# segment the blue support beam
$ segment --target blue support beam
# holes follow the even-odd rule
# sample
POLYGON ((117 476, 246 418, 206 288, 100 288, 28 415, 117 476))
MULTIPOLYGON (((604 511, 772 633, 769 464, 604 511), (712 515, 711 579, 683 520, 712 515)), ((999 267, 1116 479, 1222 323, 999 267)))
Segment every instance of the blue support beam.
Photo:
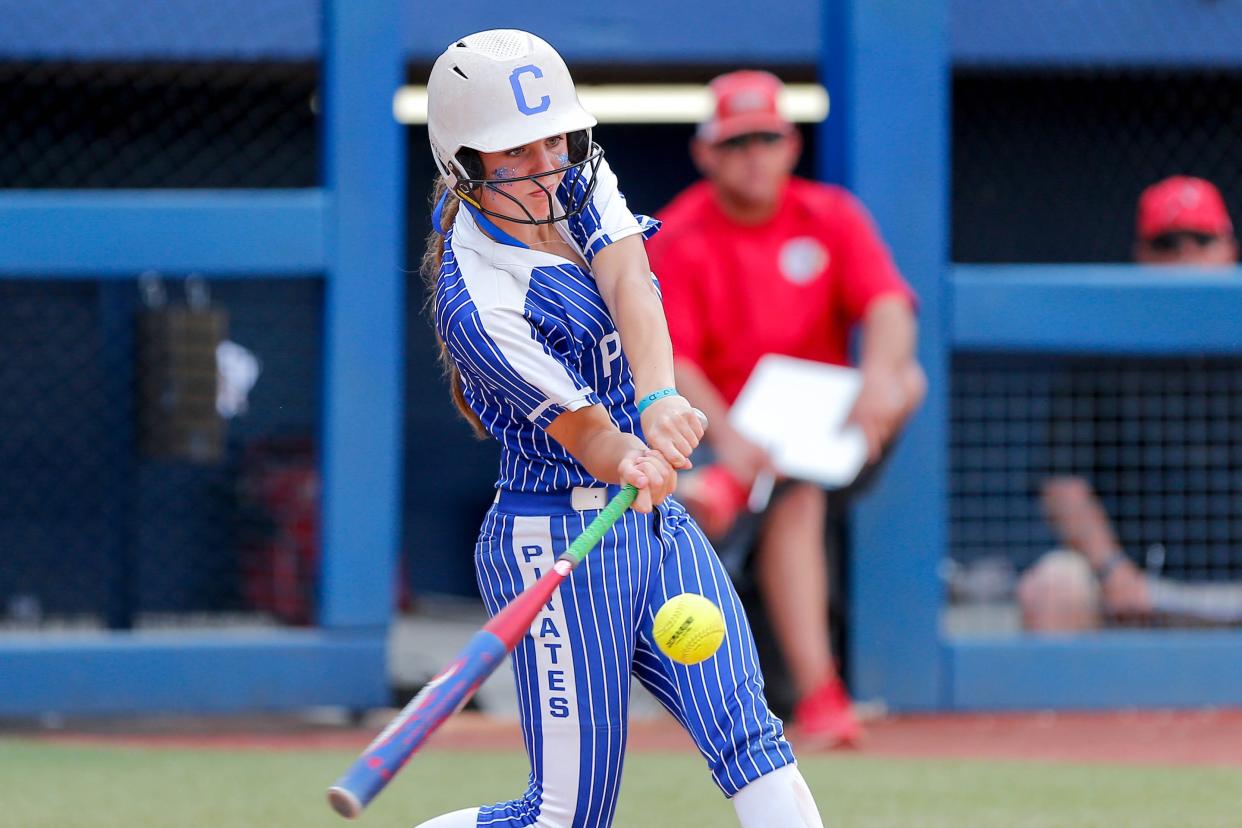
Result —
POLYGON ((105 3, 88 0, 0 0, 0 55, 9 60, 41 60, 120 61, 145 60, 314 60, 319 55, 319 0, 216 0, 208 5, 196 0, 109 0, 105 3))
POLYGON ((392 96, 403 80, 401 0, 324 0, 326 53, 323 68, 324 133, 324 180, 334 202, 328 233, 329 276, 326 287, 325 378, 322 433, 323 521, 323 561, 320 586, 319 623, 326 628, 366 627, 385 630, 393 613, 395 575, 400 531, 401 410, 403 395, 403 357, 404 275, 402 271, 403 231, 404 134, 392 115, 392 96))
POLYGON ((961 710, 1086 709, 1094 708, 1235 706, 1242 703, 1242 631, 1155 630, 1151 631, 1114 631, 1083 635, 992 639, 961 638, 944 645, 949 664, 951 708, 961 710))
POLYGON ((1242 346, 1242 271, 1108 265, 1051 265, 957 266, 952 275, 953 343, 958 350, 1022 352, 1080 352, 1157 355, 1238 353, 1242 346))
POLYGON ((407 31, 407 54, 413 61, 432 62, 453 39, 487 28, 518 28, 537 33, 554 45, 572 67, 590 63, 608 66, 631 64, 675 65, 700 64, 773 68, 784 65, 813 65, 819 56, 817 36, 821 4, 815 0, 783 0, 778 9, 748 0, 683 0, 674 4, 659 0, 634 0, 624 3, 565 3, 558 0, 533 0, 519 5, 501 0, 474 0, 469 4, 447 5, 421 17, 418 26, 407 31))
MULTIPOLYGON (((774 13, 771 7, 742 0, 688 0, 675 4, 644 0, 621 4, 569 4, 538 0, 518 6, 498 0, 444 6, 403 33, 402 47, 409 61, 431 62, 451 39, 483 28, 516 27, 538 32, 559 48, 572 65, 637 63, 777 66, 812 65, 818 60, 821 5, 814 0, 785 0, 774 13)), ((221 0, 208 6, 194 0, 110 0, 106 4, 81 0, 0 0, 0 56, 9 60, 131 61, 136 60, 307 61, 316 59, 321 45, 319 0, 221 0)), ((950 46, 955 66, 1175 66, 1236 67, 1242 64, 1242 6, 1236 3, 1171 0, 950 0, 950 46)))
POLYGON ((209 273, 214 277, 234 275, 299 276, 322 273, 327 263, 325 248, 326 202, 322 190, 294 190, 0 191, 0 276, 35 276, 43 278, 132 278, 144 270, 209 273))
POLYGON ((252 632, 67 634, 46 633, 4 636, 0 656, 0 717, 24 717, 56 713, 70 715, 170 712, 207 713, 294 709, 333 704, 359 709, 389 704, 383 637, 312 631, 257 630, 252 632))
POLYGON ((1012 0, 951 0, 951 45, 955 66, 1065 67, 1080 66, 1190 67, 1195 66, 1215 69, 1242 66, 1242 4, 1221 2, 1198 2, 1194 0, 1012 0))
MULTIPOLYGON (((521 28, 538 33, 558 47, 571 65, 636 63, 693 64, 812 65, 817 58, 818 4, 816 0, 785 0, 776 15, 768 7, 743 0, 690 0, 674 4, 653 0, 614 4, 568 4, 554 0, 533 0, 519 6, 499 0, 474 0, 470 3, 446 4, 420 17, 419 24, 398 32, 408 60, 429 63, 456 37, 487 28, 521 28)), ((136 60, 315 60, 321 47, 320 0, 218 0, 208 6, 194 0, 110 0, 106 4, 84 0, 0 0, 0 57, 19 60, 131 61, 136 60)), ((370 2, 354 2, 366 14, 370 2)))
POLYGON ((852 522, 850 564, 850 656, 853 690, 861 698, 879 697, 900 711, 934 709, 943 702, 942 661, 938 625, 944 594, 936 571, 947 542, 947 419, 948 345, 944 288, 947 269, 949 56, 947 50, 947 0, 841 0, 824 4, 822 76, 834 106, 820 133, 821 177, 849 186, 872 212, 901 269, 920 297, 920 360, 928 376, 931 392, 922 410, 909 425, 878 485, 856 508, 852 522))

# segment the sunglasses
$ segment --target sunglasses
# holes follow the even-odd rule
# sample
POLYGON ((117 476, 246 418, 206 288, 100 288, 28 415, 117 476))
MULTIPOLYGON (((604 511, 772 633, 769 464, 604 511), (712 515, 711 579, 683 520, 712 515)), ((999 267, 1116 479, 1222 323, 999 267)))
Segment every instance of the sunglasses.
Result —
POLYGON ((738 150, 746 148, 755 143, 765 146, 772 146, 784 140, 786 134, 770 132, 755 132, 741 134, 719 142, 715 146, 720 149, 729 150, 738 150))
POLYGON ((1160 234, 1148 240, 1147 245, 1153 250, 1163 252, 1170 252, 1180 249, 1184 244, 1191 243, 1201 248, 1206 247, 1222 238, 1217 235, 1192 231, 1175 231, 1160 234))

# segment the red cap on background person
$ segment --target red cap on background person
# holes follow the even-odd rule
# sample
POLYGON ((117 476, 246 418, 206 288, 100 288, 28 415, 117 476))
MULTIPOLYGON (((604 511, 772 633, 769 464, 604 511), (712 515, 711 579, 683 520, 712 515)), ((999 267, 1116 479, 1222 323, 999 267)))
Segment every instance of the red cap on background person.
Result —
POLYGON ((1234 268, 1237 264, 1239 251, 1229 216, 1219 190, 1207 180, 1184 176, 1173 176, 1148 187, 1140 196, 1137 214, 1137 236, 1132 256, 1138 264, 1210 268, 1234 268))
POLYGON ((783 134, 792 130, 792 123, 779 111, 779 99, 784 86, 777 77, 768 72, 752 70, 741 70, 718 76, 709 85, 715 105, 712 115, 698 126, 698 137, 712 143, 717 143, 741 135, 753 133, 772 133, 783 134))
POLYGON ((1185 176, 1173 176, 1148 187, 1141 195, 1138 206, 1137 227, 1139 239, 1149 240, 1167 233, 1182 232, 1193 232, 1226 237, 1232 236, 1233 228, 1220 192, 1213 184, 1203 179, 1185 176))

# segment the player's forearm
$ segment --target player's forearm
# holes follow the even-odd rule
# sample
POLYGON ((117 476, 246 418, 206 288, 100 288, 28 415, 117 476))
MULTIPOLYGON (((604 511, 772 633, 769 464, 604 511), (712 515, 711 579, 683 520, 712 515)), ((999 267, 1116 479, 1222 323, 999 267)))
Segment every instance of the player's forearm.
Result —
POLYGON ((864 373, 875 372, 891 373, 900 371, 914 361, 917 336, 917 321, 908 300, 900 295, 880 297, 870 305, 864 317, 859 367, 864 373))
POLYGON ((596 255, 592 267, 598 287, 620 334, 622 346, 632 374, 637 398, 674 384, 673 356, 667 324, 660 299, 652 280, 650 268, 641 236, 634 235, 613 243, 596 255))
POLYGON ((646 445, 635 435, 624 433, 614 428, 610 430, 599 430, 586 437, 583 441, 575 457, 593 477, 605 483, 618 484, 622 482, 619 472, 620 464, 627 454, 645 449, 646 445))
POLYGON ((559 415, 547 428, 548 434, 562 446, 595 478, 606 483, 620 483, 619 466, 628 453, 646 450, 646 445, 637 436, 619 431, 602 405, 591 405, 572 411, 567 411, 559 415))
POLYGON ((686 359, 674 359, 675 377, 680 394, 688 400, 691 405, 703 412, 711 425, 705 434, 705 439, 714 445, 721 435, 731 428, 728 421, 728 404, 715 386, 698 365, 686 359))

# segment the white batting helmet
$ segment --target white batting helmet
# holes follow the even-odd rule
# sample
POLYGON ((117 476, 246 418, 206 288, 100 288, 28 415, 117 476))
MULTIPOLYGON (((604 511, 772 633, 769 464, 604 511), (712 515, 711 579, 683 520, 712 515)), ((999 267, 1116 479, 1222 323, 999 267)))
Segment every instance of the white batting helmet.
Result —
POLYGON ((438 170, 451 190, 464 181, 477 181, 482 173, 464 168, 457 155, 464 147, 485 153, 509 149, 560 133, 587 132, 584 147, 589 147, 589 131, 597 121, 582 108, 566 64, 557 52, 543 39, 522 30, 500 29, 471 34, 456 41, 435 61, 428 83, 428 127, 432 153, 438 170))

